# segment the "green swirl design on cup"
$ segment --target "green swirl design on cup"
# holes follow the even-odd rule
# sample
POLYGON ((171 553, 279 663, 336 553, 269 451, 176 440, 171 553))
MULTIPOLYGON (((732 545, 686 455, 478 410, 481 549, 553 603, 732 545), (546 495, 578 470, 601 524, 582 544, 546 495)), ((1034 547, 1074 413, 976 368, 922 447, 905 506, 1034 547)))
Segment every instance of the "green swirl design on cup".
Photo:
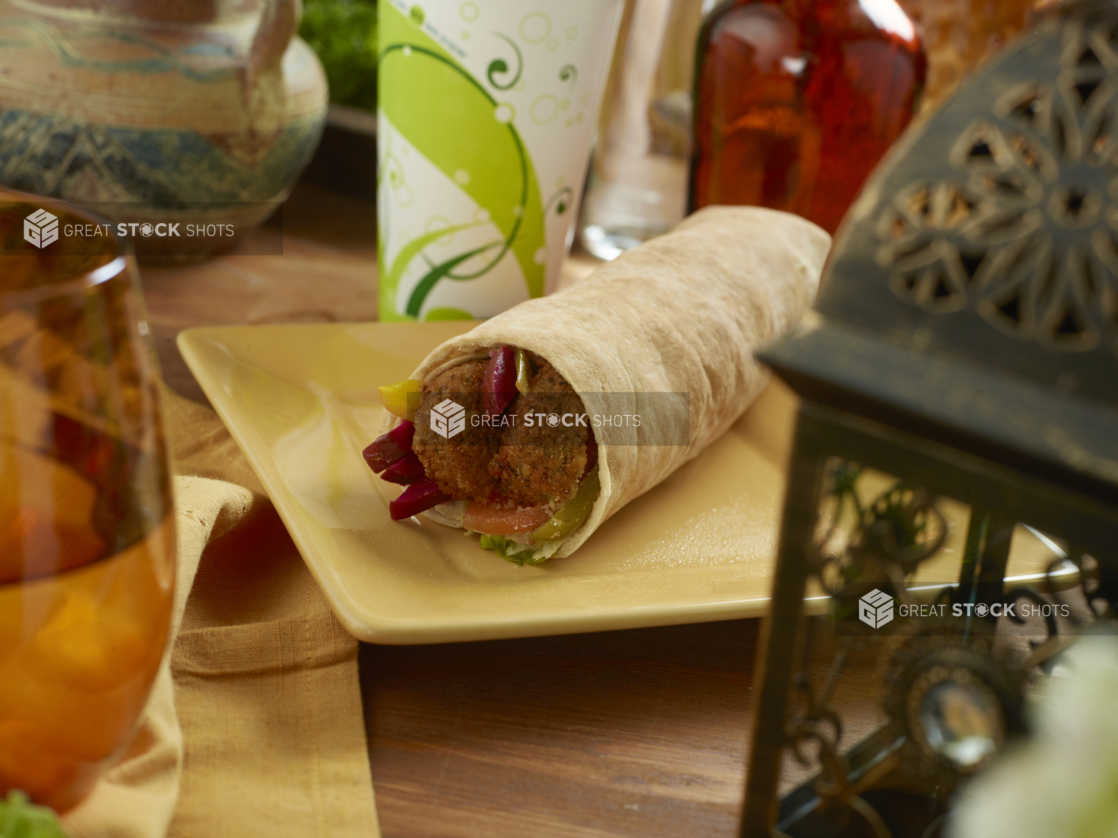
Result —
POLYGON ((575 66, 571 64, 567 64, 562 67, 559 72, 559 77, 561 81, 570 82, 571 87, 573 88, 577 85, 578 71, 575 66))
MULTIPOLYGON (((545 212, 534 166, 514 121, 512 106, 497 101, 490 92, 432 39, 416 29, 396 8, 389 6, 380 23, 383 47, 377 63, 380 76, 379 108, 398 133, 489 215, 417 235, 401 248, 390 266, 384 264, 385 247, 378 250, 381 267, 380 311, 383 319, 418 319, 429 296, 441 281, 467 281, 488 273, 510 252, 520 266, 530 298, 543 295, 546 267, 534 258, 546 245, 545 212), (493 225, 500 236, 445 257, 430 257, 425 250, 440 239, 445 242, 448 234, 493 225), (405 272, 418 261, 424 271, 401 312, 396 310, 397 290, 405 272), (440 91, 440 101, 456 102, 456 110, 448 116, 442 109, 430 107, 431 97, 416 95, 416 91, 440 91), (390 77, 402 80, 398 85, 384 83, 390 77)), ((509 69, 501 60, 489 63, 489 81, 498 89, 507 89, 519 81, 520 69, 510 83, 496 84, 492 76, 509 69)), ((381 242, 390 241, 390 213, 381 218, 381 242)), ((396 159, 391 150, 392 132, 386 132, 384 159, 396 159)), ((440 308, 439 315, 445 317, 450 312, 440 308)))
POLYGON ((567 210, 573 197, 573 191, 568 185, 561 188, 549 198, 545 207, 545 215, 554 207, 558 215, 563 215, 567 210))
POLYGON ((503 40, 511 46, 515 53, 517 62, 517 67, 514 77, 505 84, 501 84, 493 77, 497 74, 503 74, 509 72, 508 64, 500 57, 490 62, 487 68, 487 77, 491 85, 498 90, 505 91, 513 87, 520 80, 523 69, 523 57, 520 50, 513 40, 495 30, 492 34, 503 40))

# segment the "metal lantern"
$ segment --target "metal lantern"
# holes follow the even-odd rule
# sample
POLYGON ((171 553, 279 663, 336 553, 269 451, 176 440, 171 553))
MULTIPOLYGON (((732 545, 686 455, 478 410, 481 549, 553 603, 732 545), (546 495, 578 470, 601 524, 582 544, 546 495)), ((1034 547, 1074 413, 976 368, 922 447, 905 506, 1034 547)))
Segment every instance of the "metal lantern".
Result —
POLYGON ((1023 696, 1077 635, 1109 626, 1118 603, 1118 202, 1118 3, 1079 3, 1060 6, 974 76, 943 108, 910 131, 865 188, 840 234, 815 312, 790 336, 765 352, 762 358, 801 396, 770 613, 762 632, 760 677, 742 827, 742 836, 935 836, 956 791, 1026 728, 1023 696), (877 722, 852 736, 833 700, 852 659, 876 665, 877 722), (1006 571, 1011 539, 1026 525, 1053 547, 1052 562, 1031 584, 1011 581, 1006 571), (791 766, 801 771, 801 783, 781 795, 781 770, 791 766))

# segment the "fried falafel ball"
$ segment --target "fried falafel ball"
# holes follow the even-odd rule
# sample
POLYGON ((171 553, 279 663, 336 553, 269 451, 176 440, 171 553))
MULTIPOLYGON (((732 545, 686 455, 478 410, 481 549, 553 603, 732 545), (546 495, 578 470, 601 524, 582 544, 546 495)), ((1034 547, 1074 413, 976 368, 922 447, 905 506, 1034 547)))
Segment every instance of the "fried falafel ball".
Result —
POLYGON ((574 496, 586 470, 590 437, 588 424, 577 424, 570 418, 565 426, 559 417, 576 417, 586 413, 581 400, 567 381, 546 361, 534 358, 537 372, 530 380, 529 392, 518 396, 508 411, 516 418, 511 426, 501 433, 499 450, 488 466, 488 472, 499 484, 501 493, 512 506, 548 506, 556 508, 574 496), (531 427, 526 420, 529 413, 534 414, 531 427), (545 417, 556 417, 554 426, 545 417))
POLYGON ((475 428, 469 418, 482 413, 481 392, 486 365, 485 361, 471 361, 450 368, 424 384, 415 419, 415 433, 413 449, 425 467, 426 475, 436 481, 442 491, 455 500, 476 500, 488 502, 496 500, 500 494, 499 480, 488 470, 489 463, 498 453, 500 441, 495 428, 480 426, 475 428), (431 429, 430 414, 432 408, 448 398, 465 408, 467 415, 466 427, 450 439, 442 438, 431 429))

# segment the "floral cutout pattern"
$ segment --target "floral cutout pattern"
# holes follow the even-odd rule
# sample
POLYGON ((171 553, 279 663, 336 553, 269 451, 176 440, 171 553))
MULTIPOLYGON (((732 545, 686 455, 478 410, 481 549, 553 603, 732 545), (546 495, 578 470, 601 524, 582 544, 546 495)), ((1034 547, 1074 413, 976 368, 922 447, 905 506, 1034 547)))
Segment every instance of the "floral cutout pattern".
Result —
POLYGON ((1056 350, 1082 352, 1112 341, 1118 326, 1118 26, 1068 26, 1057 67, 1040 58, 1033 68, 1036 81, 1021 82, 999 98, 989 116, 978 119, 964 131, 949 156, 957 177, 933 182, 919 182, 900 192, 879 220, 879 262, 889 270, 892 292, 931 313, 951 313, 970 308, 1002 332, 1056 350))

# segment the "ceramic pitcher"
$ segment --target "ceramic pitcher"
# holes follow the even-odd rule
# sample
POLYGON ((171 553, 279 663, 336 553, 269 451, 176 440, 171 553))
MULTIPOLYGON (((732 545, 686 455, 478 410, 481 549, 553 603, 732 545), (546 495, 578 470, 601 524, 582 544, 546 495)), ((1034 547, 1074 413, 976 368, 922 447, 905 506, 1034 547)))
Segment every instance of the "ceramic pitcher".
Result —
MULTIPOLYGON (((284 197, 315 149, 326 117, 327 93, 326 78, 314 52, 295 34, 301 10, 299 0, 8 0, 0 5, 0 184, 95 207, 104 215, 128 221, 236 222, 238 234, 267 215, 284 197)), ((204 252, 233 244, 228 238, 199 245, 204 252)), ((136 240, 137 249, 159 251, 157 242, 136 240)))

